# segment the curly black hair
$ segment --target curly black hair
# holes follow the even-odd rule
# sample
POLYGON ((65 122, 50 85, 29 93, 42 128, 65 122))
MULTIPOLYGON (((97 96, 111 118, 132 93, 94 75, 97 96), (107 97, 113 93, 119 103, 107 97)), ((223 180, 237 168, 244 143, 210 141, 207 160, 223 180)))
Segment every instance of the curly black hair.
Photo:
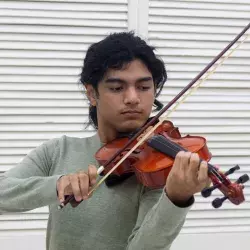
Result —
MULTIPOLYGON (((167 79, 167 73, 165 67, 164 62, 156 56, 154 52, 155 48, 149 45, 142 39, 134 34, 134 32, 121 32, 119 33, 112 33, 102 40, 91 45, 88 49, 84 61, 80 77, 80 81, 83 85, 87 83, 92 85, 96 92, 98 93, 98 83, 101 81, 108 69, 121 69, 125 65, 136 59, 140 59, 145 64, 152 75, 154 83, 156 87, 156 97, 159 95, 167 79)), ((98 128, 96 107, 90 105, 89 110, 89 121, 96 129, 98 128)))

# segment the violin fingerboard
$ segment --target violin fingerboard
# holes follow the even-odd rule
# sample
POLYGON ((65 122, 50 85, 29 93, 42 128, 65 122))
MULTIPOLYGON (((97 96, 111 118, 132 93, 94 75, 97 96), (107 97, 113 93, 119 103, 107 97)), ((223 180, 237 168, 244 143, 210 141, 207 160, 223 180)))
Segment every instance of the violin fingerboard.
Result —
POLYGON ((161 135, 154 135, 154 136, 147 140, 147 144, 154 149, 164 154, 173 158, 175 158, 178 152, 183 151, 188 151, 179 145, 169 140, 165 137, 161 135))

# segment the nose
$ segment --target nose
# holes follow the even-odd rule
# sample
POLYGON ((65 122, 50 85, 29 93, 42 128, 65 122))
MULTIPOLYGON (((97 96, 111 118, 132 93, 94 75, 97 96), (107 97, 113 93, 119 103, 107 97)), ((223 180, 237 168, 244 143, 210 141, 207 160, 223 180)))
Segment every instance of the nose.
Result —
POLYGON ((124 103, 127 105, 136 105, 140 103, 140 99, 139 94, 135 87, 133 86, 129 86, 131 87, 127 88, 124 94, 124 103))

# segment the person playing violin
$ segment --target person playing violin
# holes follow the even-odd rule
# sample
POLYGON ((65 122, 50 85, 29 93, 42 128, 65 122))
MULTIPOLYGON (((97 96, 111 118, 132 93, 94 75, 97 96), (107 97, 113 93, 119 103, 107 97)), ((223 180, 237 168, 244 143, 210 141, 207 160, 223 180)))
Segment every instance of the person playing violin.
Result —
POLYGON ((187 214, 194 201, 194 194, 202 190, 209 182, 207 165, 205 161, 200 162, 198 154, 180 151, 177 155, 164 188, 152 189, 139 184, 134 174, 123 179, 101 185, 91 197, 87 196, 89 190, 97 181, 97 172, 95 154, 99 148, 117 138, 120 134, 130 133, 143 126, 150 116, 156 98, 160 93, 167 79, 166 70, 164 64, 154 53, 154 48, 150 46, 143 40, 131 32, 113 33, 99 42, 92 44, 87 51, 83 64, 80 81, 85 88, 89 103, 89 114, 90 122, 96 130, 95 135, 85 138, 77 138, 66 136, 49 140, 32 151, 15 167, 4 173, 0 178, 0 212, 22 212, 49 205, 49 216, 47 228, 46 246, 47 250, 74 250, 87 249, 117 250, 121 249, 136 250, 170 249, 171 245, 181 230, 187 214), (76 207, 67 206, 62 210, 57 210, 58 202, 64 202, 65 196, 73 194, 76 201, 82 203, 76 207))

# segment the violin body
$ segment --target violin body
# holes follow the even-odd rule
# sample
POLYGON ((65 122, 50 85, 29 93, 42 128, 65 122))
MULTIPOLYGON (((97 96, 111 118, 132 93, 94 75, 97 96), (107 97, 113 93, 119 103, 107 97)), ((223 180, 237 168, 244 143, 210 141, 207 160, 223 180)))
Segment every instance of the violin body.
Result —
MULTIPOLYGON (((148 145, 143 145, 145 146, 142 154, 140 154, 140 158, 137 164, 135 164, 135 173, 140 182, 144 185, 148 187, 155 188, 160 188, 165 186, 168 175, 172 167, 175 159, 169 156, 164 153, 158 151, 148 145)), ((178 138, 172 138, 167 135, 167 133, 161 133, 164 137, 173 142, 178 144, 190 152, 197 153, 202 160, 209 161, 211 158, 211 154, 208 149, 206 144, 206 140, 204 138, 196 136, 190 136, 188 135, 184 137, 178 138)), ((164 151, 164 146, 162 148, 164 151)))
MULTIPOLYGON (((123 137, 121 138, 115 139, 109 143, 105 145, 96 152, 95 157, 98 162, 100 165, 104 165, 107 160, 113 155, 129 141, 129 137, 123 137)), ((134 172, 134 165, 137 160, 138 162, 138 153, 142 152, 142 151, 144 147, 143 145, 138 147, 138 150, 136 150, 126 159, 123 162, 118 168, 113 171, 112 175, 114 175, 121 176, 121 175, 129 173, 134 172)), ((179 132, 178 128, 174 127, 172 122, 168 121, 164 121, 162 125, 155 130, 155 134, 158 133, 163 132, 163 131, 176 138, 178 138, 181 136, 179 132)), ((119 161, 126 153, 128 151, 138 142, 134 141, 131 145, 131 146, 127 148, 106 167, 102 173, 102 175, 106 175, 119 161)))
MULTIPOLYGON (((153 188, 160 188, 165 186, 166 180, 175 159, 164 153, 165 145, 158 144, 157 146, 163 149, 159 151, 150 145, 146 142, 137 148, 112 174, 115 175, 122 176, 121 175, 134 172, 139 182, 148 187, 153 188)), ((186 149, 186 151, 197 153, 202 160, 209 161, 211 158, 211 154, 208 149, 206 143, 206 139, 202 137, 189 135, 182 137, 177 127, 174 127, 172 122, 168 121, 164 121, 154 132, 154 135, 160 135, 172 142, 177 144, 186 149)), ((99 164, 103 165, 107 159, 128 142, 129 138, 122 138, 114 140, 97 151, 95 156, 99 164)), ((104 175, 123 157, 125 153, 137 143, 135 142, 111 163, 109 166, 104 169, 104 175)))

